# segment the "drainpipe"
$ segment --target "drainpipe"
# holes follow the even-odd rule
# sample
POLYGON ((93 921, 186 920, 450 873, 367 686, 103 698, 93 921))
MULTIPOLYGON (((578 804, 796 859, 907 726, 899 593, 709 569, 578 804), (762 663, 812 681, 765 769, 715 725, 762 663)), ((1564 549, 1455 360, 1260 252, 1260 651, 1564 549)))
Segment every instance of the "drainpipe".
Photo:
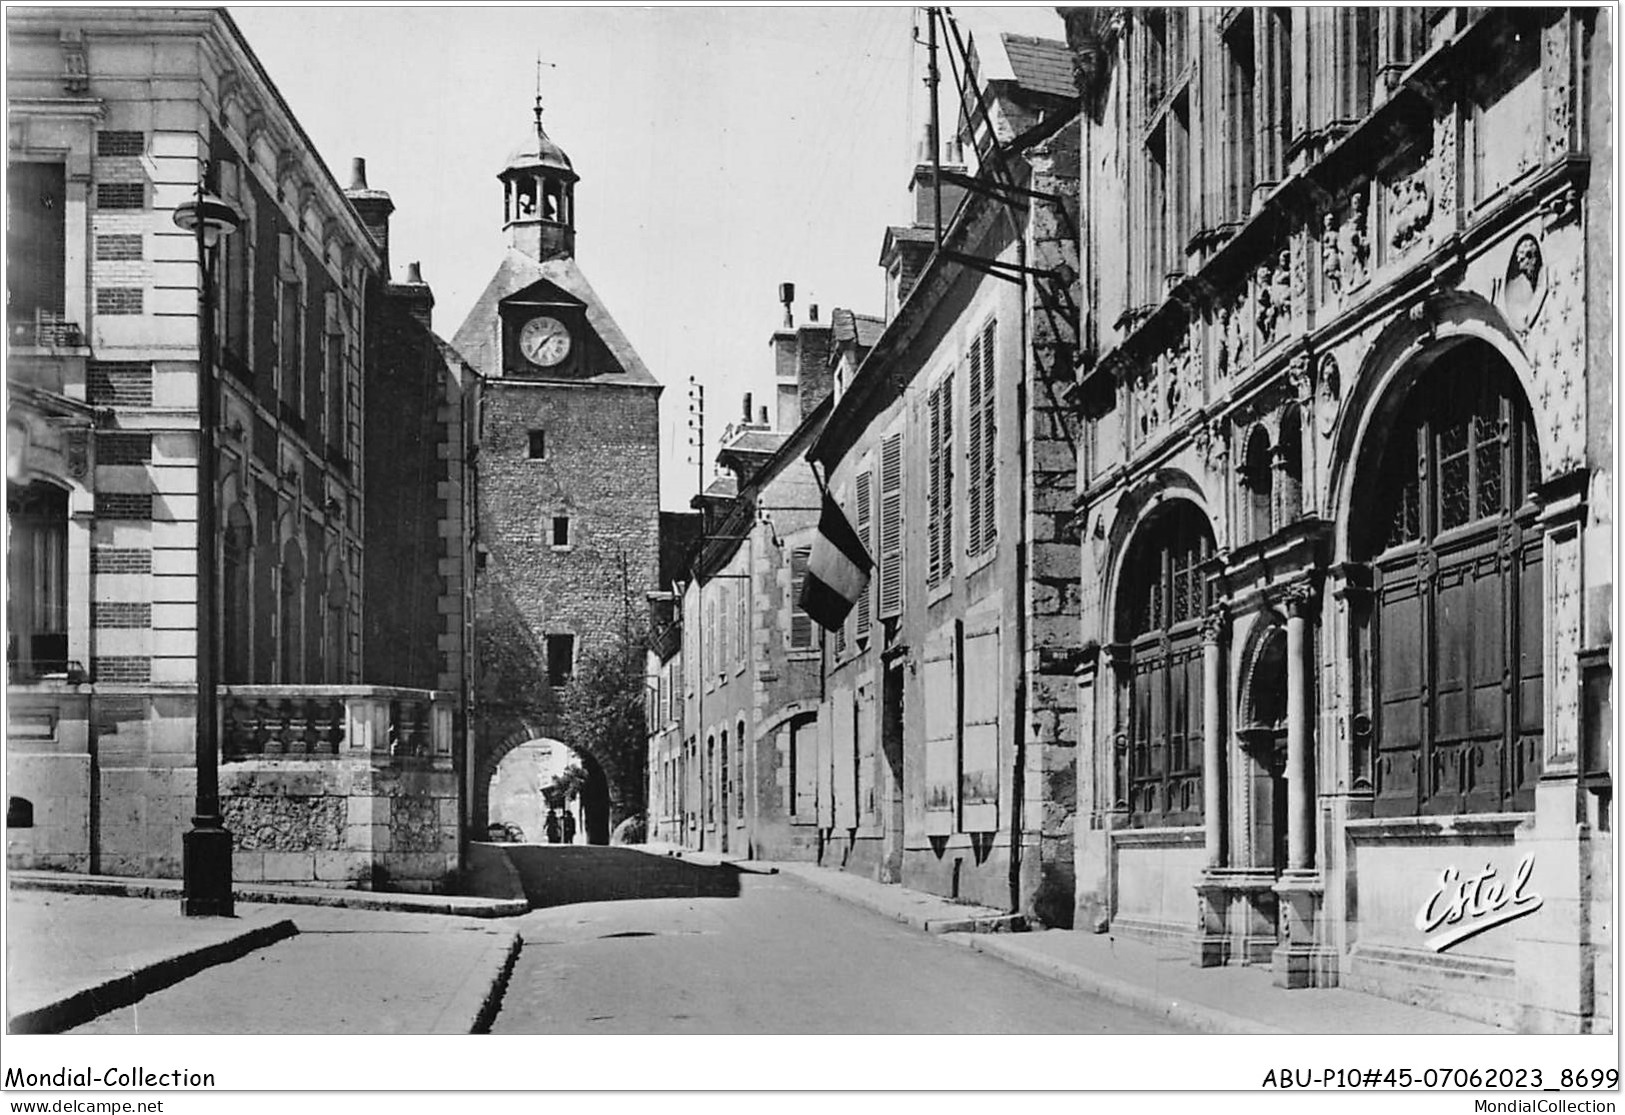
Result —
POLYGON ((1006 216, 1014 226, 1020 277, 1019 344, 1021 370, 1016 382, 1016 442, 1018 457, 1018 516, 1015 537, 1016 589, 1016 637, 1020 666, 1017 672, 1015 690, 1013 791, 1010 824, 1009 883, 1009 904, 1012 913, 1021 913, 1021 882, 1027 754, 1028 558, 1030 543, 1028 536, 1028 439, 1026 427, 1027 383, 1031 361, 1029 336, 1030 288, 1026 229, 1007 208, 1006 216))

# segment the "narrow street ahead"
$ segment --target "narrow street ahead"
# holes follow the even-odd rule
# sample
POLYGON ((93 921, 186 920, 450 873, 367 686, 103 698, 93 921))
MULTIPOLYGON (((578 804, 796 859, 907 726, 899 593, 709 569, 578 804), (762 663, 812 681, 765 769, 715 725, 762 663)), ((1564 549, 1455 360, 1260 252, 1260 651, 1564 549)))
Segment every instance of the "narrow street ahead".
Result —
POLYGON ((1064 987, 842 902, 791 877, 742 874, 622 849, 530 846, 510 850, 533 902, 549 905, 522 918, 524 945, 492 1032, 501 1033, 1185 1033, 1165 1021, 1064 987))

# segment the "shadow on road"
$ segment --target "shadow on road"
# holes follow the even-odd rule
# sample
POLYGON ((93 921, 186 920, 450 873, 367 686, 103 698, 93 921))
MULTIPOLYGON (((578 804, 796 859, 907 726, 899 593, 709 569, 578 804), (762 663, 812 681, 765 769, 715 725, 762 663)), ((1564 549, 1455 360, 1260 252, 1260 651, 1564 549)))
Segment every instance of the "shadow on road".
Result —
POLYGON ((564 845, 507 845, 504 850, 520 875, 526 897, 533 908, 592 902, 662 898, 737 897, 740 891, 738 871, 730 866, 705 866, 619 847, 564 845))

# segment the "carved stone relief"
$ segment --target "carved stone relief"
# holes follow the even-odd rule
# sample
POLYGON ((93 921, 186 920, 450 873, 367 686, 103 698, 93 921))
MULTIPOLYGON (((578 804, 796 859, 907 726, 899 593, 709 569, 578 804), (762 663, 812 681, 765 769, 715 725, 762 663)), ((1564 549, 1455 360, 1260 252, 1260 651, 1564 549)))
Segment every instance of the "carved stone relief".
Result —
POLYGON ((1316 408, 1317 426, 1322 436, 1328 436, 1335 425, 1341 405, 1341 387, 1339 367, 1334 357, 1328 355, 1321 361, 1316 392, 1316 408))
POLYGON ((1450 223, 1454 223, 1457 204, 1457 179, 1459 172, 1458 137, 1458 125, 1455 113, 1448 111, 1435 119, 1432 163, 1436 180, 1437 211, 1450 223))
POLYGON ((1320 247, 1324 299, 1335 305, 1345 293, 1362 285, 1369 276, 1370 243, 1367 233, 1367 194, 1363 189, 1355 192, 1342 208, 1324 214, 1320 247))
POLYGON ((1545 138, 1545 155, 1548 162, 1560 159, 1568 153, 1572 126, 1570 16, 1565 13, 1544 28, 1541 56, 1542 80, 1547 111, 1545 138))
POLYGON ((1387 224, 1390 244, 1396 253, 1403 254, 1423 239, 1433 214, 1433 199, 1425 177, 1419 173, 1390 183, 1387 188, 1387 224))
POLYGON ((1139 446, 1160 428, 1162 421, 1162 401, 1158 396, 1156 368, 1153 366, 1140 372, 1131 385, 1134 418, 1132 431, 1134 446, 1139 446))
POLYGON ((1537 317, 1545 301, 1547 291, 1544 272, 1544 260, 1538 241, 1532 236, 1526 234, 1518 239, 1510 252, 1503 287, 1503 309, 1510 323, 1521 333, 1527 333, 1537 317))
POLYGON ((1257 330, 1261 347, 1270 345, 1285 333, 1285 324, 1291 313, 1292 284, 1290 250, 1285 247, 1263 263, 1255 274, 1257 330))

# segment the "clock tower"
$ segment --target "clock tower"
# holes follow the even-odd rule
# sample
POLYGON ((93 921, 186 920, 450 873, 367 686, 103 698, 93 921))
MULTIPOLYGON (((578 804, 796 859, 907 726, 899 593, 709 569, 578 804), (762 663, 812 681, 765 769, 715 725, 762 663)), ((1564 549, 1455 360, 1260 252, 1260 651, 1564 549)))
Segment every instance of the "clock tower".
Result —
MULTIPOLYGON (((579 667, 638 627, 647 614, 646 594, 657 587, 659 528, 659 398, 662 389, 587 280, 575 256, 576 173, 566 152, 545 133, 539 98, 530 128, 498 173, 506 247, 489 282, 452 340, 452 347, 480 376, 475 577, 475 753, 467 767, 474 829, 481 832, 487 820, 490 780, 505 753, 536 738, 574 745, 559 725, 559 706, 579 667)), ((641 780, 641 773, 617 770, 611 757, 598 765, 609 779, 641 780)), ((640 793, 633 787, 629 796, 612 787, 612 801, 633 801, 640 793)))

